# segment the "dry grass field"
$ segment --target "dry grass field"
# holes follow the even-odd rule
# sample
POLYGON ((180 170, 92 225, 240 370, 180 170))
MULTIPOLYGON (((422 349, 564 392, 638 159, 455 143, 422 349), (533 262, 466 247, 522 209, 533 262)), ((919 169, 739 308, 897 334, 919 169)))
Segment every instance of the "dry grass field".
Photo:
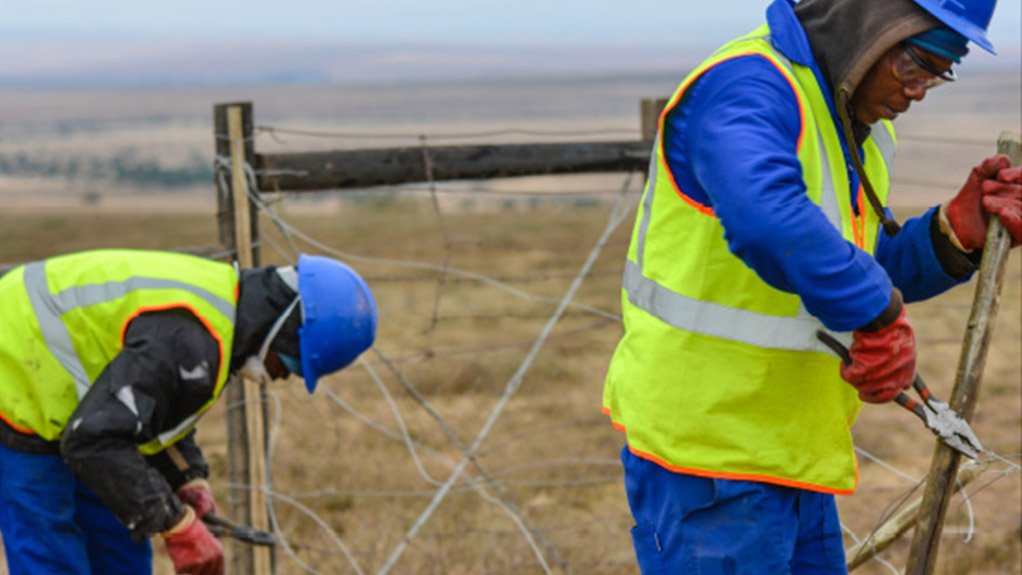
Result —
MULTIPOLYGON (((456 443, 472 444, 511 383, 518 383, 465 472, 411 542, 392 572, 406 574, 543 574, 528 538, 557 572, 591 575, 637 573, 628 532, 631 525, 616 457, 624 439, 599 412, 606 366, 619 335, 619 283, 632 220, 614 230, 562 317, 539 347, 537 341, 605 228, 623 176, 594 175, 441 185, 437 210, 424 188, 285 197, 273 205, 288 223, 337 251, 367 278, 381 307, 378 344, 359 364, 326 379, 311 397, 297 380, 272 385, 274 510, 285 545, 277 554, 278 573, 377 573, 462 459, 456 443), (553 196, 552 191, 592 192, 594 196, 553 196), (513 515, 493 499, 513 505, 513 515), (488 277, 483 283, 460 272, 488 277)), ((101 247, 183 249, 217 244, 212 187, 204 182, 171 188, 126 182, 107 176, 114 157, 175 170, 212 159, 211 107, 217 101, 253 98, 257 123, 362 133, 442 133, 517 128, 569 131, 637 126, 638 98, 666 95, 676 79, 583 84, 403 87, 227 90, 59 94, 9 93, 0 98, 0 158, 24 157, 44 168, 15 175, 0 170, 0 263, 26 261, 69 251, 101 247), (80 169, 74 178, 63 172, 73 161, 80 169)), ((950 505, 938 574, 1022 574, 1022 479, 1017 471, 1022 449, 1022 257, 1013 253, 973 426, 986 446, 1009 461, 988 461, 981 477, 950 505)), ((1022 130, 1019 78, 1016 74, 967 80, 931 98, 898 123, 901 134, 893 203, 902 218, 948 197, 1004 129, 1022 130)), ((920 496, 935 440, 914 417, 894 406, 866 406, 854 431, 859 446, 874 458, 860 457, 860 491, 839 499, 843 521, 853 535, 863 538, 906 503, 920 496)), ((920 338, 920 372, 938 396, 949 398, 975 282, 908 309, 920 338)), ((227 485, 224 404, 219 404, 199 426, 199 438, 212 465, 214 490, 223 502, 238 486, 227 485)), ((384 139, 316 139, 262 132, 256 141, 259 151, 299 151, 312 148, 416 145, 384 139)), ((264 263, 281 263, 294 257, 288 242, 264 216, 264 263)), ((890 566, 872 561, 855 573, 894 574, 905 565, 907 537, 882 555, 890 566)), ((157 575, 172 572, 161 550, 157 550, 157 575)), ((297 246, 312 253, 325 250, 298 239, 297 246)), ((637 178, 625 203, 637 202, 637 178)))
MULTIPOLYGON (((473 440, 603 230, 609 216, 608 204, 566 207, 547 202, 532 207, 443 214, 446 242, 427 195, 405 194, 387 204, 341 201, 315 213, 283 203, 278 210, 297 228, 342 251, 378 261, 352 262, 367 278, 379 301, 381 328, 376 353, 367 354, 365 363, 326 379, 317 394, 309 397, 297 380, 273 385, 274 445, 272 464, 278 526, 293 555, 278 554, 279 573, 371 573, 378 570, 460 460, 460 453, 438 423, 401 385, 414 387, 464 444, 473 440), (497 288, 448 274, 404 268, 393 260, 440 263, 447 259, 451 267, 497 278, 508 286, 552 301, 527 301, 497 288), (407 430, 418 464, 401 437, 402 424, 407 430)), ((478 453, 478 461, 528 521, 547 560, 574 574, 636 573, 628 535, 630 523, 615 456, 623 441, 598 411, 605 367, 621 328, 618 322, 573 306, 557 324, 478 453)), ((543 573, 521 530, 501 508, 483 498, 476 489, 480 475, 470 467, 397 563, 396 574, 543 573)), ((0 216, 0 261, 24 260, 72 250, 115 245, 143 248, 182 248, 216 243, 212 213, 5 210, 0 216)), ((969 544, 961 541, 969 520, 960 497, 951 503, 938 573, 1014 574, 1020 568, 1020 475, 997 476, 1006 465, 994 463, 970 489, 975 531, 969 544)), ((1017 463, 1020 451, 1020 267, 1017 253, 1012 260, 974 426, 987 447, 1017 463)), ((971 300, 973 283, 909 310, 921 337, 921 372, 937 394, 948 397, 971 300)), ((893 406, 866 406, 855 431, 860 446, 906 475, 922 479, 928 467, 934 439, 913 417, 893 406)), ((922 494, 913 482, 863 458, 859 493, 839 499, 844 523, 862 538, 903 503, 922 494)), ((616 230, 574 299, 577 303, 616 313, 620 272, 631 223, 616 230)), ((225 428, 221 404, 200 426, 200 439, 212 464, 215 490, 223 501, 227 498, 225 428)), ((893 565, 903 565, 908 538, 883 555, 893 565)), ((872 562, 858 573, 889 573, 887 568, 872 562)), ((159 550, 157 574, 171 573, 159 550)), ((283 243, 265 219, 266 236, 283 243)), ((284 259, 268 252, 268 262, 284 259)))

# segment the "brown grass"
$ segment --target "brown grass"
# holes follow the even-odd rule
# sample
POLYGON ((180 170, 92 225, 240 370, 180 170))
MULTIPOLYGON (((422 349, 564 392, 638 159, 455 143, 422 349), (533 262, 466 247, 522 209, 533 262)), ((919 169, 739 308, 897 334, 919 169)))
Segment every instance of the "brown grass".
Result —
MULTIPOLYGON (((604 370, 621 328, 618 323, 573 309, 558 325, 479 453, 479 460, 573 573, 602 574, 636 572, 627 530, 631 525, 615 459, 624 439, 598 413, 604 370)), ((272 386, 280 408, 273 460, 274 489, 310 508, 347 546, 365 573, 378 570, 437 489, 420 476, 405 445, 361 422, 329 397, 330 390, 365 418, 395 434, 399 430, 389 406, 365 369, 355 366, 323 381, 319 393, 309 397, 297 380, 272 386)), ((439 283, 437 273, 366 262, 353 264, 366 276, 379 301, 381 325, 378 348, 466 443, 471 442, 549 315, 554 304, 522 301, 494 288, 449 276, 433 309, 439 283)), ((607 220, 607 206, 567 209, 541 204, 540 208, 444 214, 454 267, 508 279, 514 287, 557 299, 563 294, 607 220)), ((125 213, 79 209, 0 213, 0 261, 28 260, 66 251, 105 246, 176 248, 216 243, 213 213, 125 213)), ((533 554, 508 516, 461 481, 397 564, 397 573, 542 573, 533 554)), ((438 221, 425 197, 409 196, 385 206, 340 202, 315 214, 285 202, 283 212, 298 227, 330 245, 361 256, 440 263, 446 256, 438 221)), ((1019 572, 1019 474, 992 482, 972 497, 977 532, 965 545, 956 530, 967 522, 958 498, 951 503, 938 573, 997 574, 1019 572)), ((1012 259, 974 427, 988 447, 1017 461, 1020 450, 1020 266, 1017 252, 1012 259)), ((921 373, 938 394, 948 398, 972 294, 971 284, 932 301, 909 308, 921 339, 921 373)), ((916 478, 925 476, 934 440, 916 419, 892 406, 866 406, 855 431, 860 446, 916 478)), ((461 457, 443 431, 401 387, 395 374, 374 354, 366 357, 396 401, 425 468, 435 480, 444 481, 461 457)), ((859 493, 839 499, 844 523, 864 537, 911 494, 913 484, 863 459, 859 493)), ((282 500, 276 506, 281 531, 302 561, 321 573, 354 573, 329 534, 301 510, 282 500)), ((576 300, 601 309, 617 311, 619 275, 630 228, 626 223, 615 233, 576 300)), ((222 502, 228 497, 222 404, 200 426, 200 437, 212 466, 214 487, 222 502)), ((905 563, 907 538, 883 555, 896 566, 905 563)), ((278 573, 303 573, 298 564, 281 554, 278 573)), ((157 573, 171 572, 159 550, 157 573)), ((858 572, 888 573, 874 562, 858 572)), ((989 473, 974 484, 973 491, 995 477, 989 473)), ((271 225, 263 220, 262 228, 272 238, 271 225)), ((267 261, 281 261, 265 248, 267 261)), ((470 470, 463 480, 479 477, 470 470)))
MULTIPOLYGON (((344 132, 432 134, 522 128, 569 131, 636 126, 638 98, 668 95, 677 78, 656 81, 556 87, 550 90, 528 85, 511 93, 487 85, 348 89, 304 86, 255 90, 177 90, 124 93, 4 93, 0 100, 1 154, 87 163, 126 151, 173 166, 196 155, 212 158, 211 103, 252 98, 257 122, 344 132)), ((628 533, 631 524, 616 461, 623 440, 599 412, 604 372, 622 328, 619 323, 571 307, 539 355, 477 456, 573 574, 637 573, 628 533)), ((310 397, 297 380, 273 386, 280 417, 272 463, 274 489, 308 507, 348 547, 364 573, 377 571, 437 489, 421 477, 405 445, 390 437, 399 431, 393 413, 366 369, 356 366, 323 381, 321 391, 310 397)), ((466 444, 472 441, 554 308, 553 303, 522 300, 496 288, 437 272, 355 261, 378 297, 381 323, 378 348, 466 444)), ((113 181, 0 175, 0 262, 25 261, 70 251, 107 246, 170 249, 216 244, 217 236, 210 189, 140 190, 113 181), (98 194, 99 205, 84 204, 85 197, 98 194)), ((607 203, 578 202, 573 208, 544 199, 478 194, 441 197, 451 266, 503 279, 515 288, 551 298, 561 298, 607 220, 607 203)), ((899 121, 900 143, 893 201, 897 206, 933 205, 955 190, 972 164, 989 153, 999 130, 1020 128, 1019 75, 965 78, 928 98, 899 121)), ((440 223, 427 197, 411 193, 373 192, 378 202, 336 194, 318 201, 291 198, 278 206, 291 222, 329 245, 360 256, 441 264, 447 255, 440 223)), ((461 481, 410 546, 394 572, 415 574, 542 573, 528 545, 509 517, 461 481)), ((971 486, 976 532, 968 544, 958 532, 967 520, 960 497, 951 502, 937 573, 992 575, 1022 572, 1020 480, 1017 473, 998 479, 991 471, 971 486)), ((1022 449, 1022 349, 1022 268, 1017 251, 1012 258, 974 425, 986 446, 1016 462, 1022 449)), ((974 283, 909 309, 920 337, 920 371, 939 396, 949 397, 974 283)), ((934 438, 913 417, 893 406, 866 406, 855 429, 858 445, 915 478, 928 471, 934 438)), ((376 354, 365 357, 396 401, 425 470, 443 482, 461 457, 451 441, 376 354)), ((922 493, 914 484, 863 458, 859 493, 838 499, 844 523, 863 537, 906 501, 922 493)), ((279 528, 301 561, 321 573, 354 573, 330 534, 293 504, 277 500, 279 528)), ((614 235, 575 300, 605 310, 618 311, 620 274, 631 225, 627 221, 614 235)), ((617 190, 621 177, 594 175, 485 182, 486 188, 507 192, 617 190)), ((221 402, 200 426, 200 436, 213 470, 213 486, 222 503, 228 497, 224 408, 221 402)), ((418 144, 417 140, 317 139, 262 134, 256 143, 260 152, 418 144)), ((882 556, 898 567, 905 564, 907 537, 882 556)), ((279 574, 304 573, 296 561, 280 554, 279 574)), ((170 566, 158 549, 156 574, 170 574, 170 566)), ((883 574, 890 571, 872 562, 856 573, 883 574)), ((282 261, 267 244, 263 251, 267 263, 282 261)), ((265 219, 261 228, 285 245, 265 219)))

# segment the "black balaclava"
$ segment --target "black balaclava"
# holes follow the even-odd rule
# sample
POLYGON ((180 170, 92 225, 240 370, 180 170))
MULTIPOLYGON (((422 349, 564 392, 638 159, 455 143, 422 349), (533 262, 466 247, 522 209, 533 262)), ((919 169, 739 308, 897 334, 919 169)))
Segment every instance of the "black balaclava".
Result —
MULTIPOLYGON (((233 346, 231 356, 231 371, 237 371, 249 357, 257 355, 272 326, 293 302, 297 294, 282 280, 275 266, 242 270, 239 285, 239 296, 233 346)), ((271 344, 271 349, 296 358, 300 357, 298 341, 298 330, 301 325, 301 313, 296 305, 271 344)))

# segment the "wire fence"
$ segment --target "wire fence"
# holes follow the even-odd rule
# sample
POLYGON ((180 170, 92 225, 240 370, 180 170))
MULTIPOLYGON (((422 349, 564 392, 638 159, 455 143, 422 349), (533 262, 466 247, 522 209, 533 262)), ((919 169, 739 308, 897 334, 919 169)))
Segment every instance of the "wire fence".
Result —
MULTIPOLYGON (((535 364, 545 351, 556 361, 589 362, 581 371, 600 375, 620 327, 616 299, 630 216, 641 188, 630 174, 616 191, 605 189, 581 192, 601 199, 586 216, 603 218, 603 229, 588 224, 588 247, 578 238, 567 244, 517 243, 479 229, 471 216, 436 201, 444 191, 438 183, 377 190, 373 194, 429 194, 412 211, 433 221, 432 238, 418 236, 418 242, 433 244, 432 259, 406 259, 404 254, 365 255, 347 246, 342 250, 308 232, 282 215, 293 196, 258 194, 255 169, 249 168, 250 195, 277 234, 264 240, 282 261, 293 262, 299 250, 313 250, 345 260, 362 269, 383 302, 397 289, 407 301, 405 315, 391 319, 416 332, 409 337, 383 335, 373 353, 358 363, 382 399, 361 406, 345 392, 350 383, 328 384, 325 395, 357 426, 403 448, 404 480, 387 490, 375 483, 294 491, 279 482, 265 487, 274 505, 297 509, 324 532, 334 548, 284 545, 289 559, 304 572, 474 572, 611 573, 632 568, 627 530, 631 520, 624 505, 616 452, 622 438, 607 433, 607 421, 584 416, 598 408, 600 379, 583 379, 588 395, 582 406, 543 391, 523 392, 526 381, 551 377, 535 364), (400 519, 339 530, 319 511, 337 501, 376 501, 389 508, 398 502, 400 519), (501 425, 515 404, 528 411, 535 402, 552 401, 565 420, 539 426, 501 425), (542 508, 542 500, 559 501, 567 491, 573 496, 567 506, 615 509, 615 513, 566 517, 542 508), (602 447, 578 457, 548 456, 548 451, 573 451, 575 442, 601 443, 602 447), (502 361, 502 378, 482 384, 470 373, 502 361), (598 544, 573 541, 580 531, 602 531, 598 544), (529 266, 528 259, 538 251, 560 266, 529 266), (515 463, 504 462, 498 455, 524 447, 515 463), (583 285, 603 295, 582 300, 583 285), (498 260, 521 270, 511 273, 496 264, 498 260), (599 354, 569 353, 594 346, 599 354), (447 344, 458 337, 470 340, 467 345, 447 344), (484 537, 501 544, 468 543, 484 537)), ((932 437, 906 415, 889 413, 863 419, 893 422, 906 443, 889 451, 856 448, 869 476, 884 475, 874 486, 865 481, 856 499, 881 512, 867 520, 852 506, 853 525, 843 525, 849 544, 869 545, 877 528, 920 493, 932 437)), ((1009 439, 1007 454, 990 453, 974 464, 982 479, 963 491, 949 531, 969 544, 982 528, 990 503, 979 512, 973 501, 999 486, 1018 491, 1019 447, 1009 439)), ((920 333, 922 351, 959 341, 969 306, 967 294, 953 301, 937 301, 929 309, 955 326, 920 333)), ((378 134, 315 133, 260 127, 260 133, 342 138, 379 138, 378 134)), ((905 559, 902 552, 886 552, 873 560, 872 572, 900 572, 896 563, 905 559)), ((529 209, 504 215, 508 233, 514 234, 514 220, 536 217, 529 209)), ((441 135, 453 139, 521 133, 512 131, 441 135)), ((556 198, 557 190, 514 191, 515 194, 556 198)), ((498 193, 485 184, 459 188, 474 193, 498 193)), ((918 139, 933 144, 980 144, 930 138, 918 139)), ((296 537, 286 524, 274 524, 285 539, 296 537)), ((227 160, 220 157, 217 167, 225 183, 227 160)), ((421 134, 388 135, 427 142, 421 134)), ((1017 561, 1017 551, 1009 548, 1007 561, 1017 561)), ((1009 378, 1018 374, 1017 362, 1008 368, 1009 378)), ((272 435, 285 433, 277 422, 272 435)), ((951 381, 946 375, 936 388, 951 381)))
MULTIPOLYGON (((379 343, 355 365, 325 380, 310 399, 298 385, 271 387, 268 458, 273 480, 259 487, 269 496, 273 529, 280 538, 277 573, 619 573, 636 571, 628 531, 631 524, 616 453, 624 442, 599 412, 603 373, 622 328, 618 302, 621 272, 642 181, 636 175, 544 178, 525 185, 508 181, 454 182, 378 188, 363 194, 337 194, 339 208, 303 195, 258 191, 255 168, 248 166, 249 191, 263 221, 260 247, 268 263, 294 263, 301 252, 326 254, 348 262, 367 278, 381 307, 379 343), (515 199, 513 204, 464 205, 444 199, 454 194, 515 199)), ((974 464, 979 473, 950 509, 945 572, 1003 573, 1019 566, 1019 418, 1020 370, 1017 352, 1022 279, 1016 254, 1009 275, 985 390, 974 428, 993 451, 974 464)), ((920 495, 934 438, 912 418, 894 408, 866 406, 856 430, 861 482, 858 494, 840 501, 847 545, 870 545, 879 526, 920 495)), ((968 286, 911 310, 920 335, 920 357, 937 358, 919 366, 932 388, 947 398, 971 296, 968 286)), ((599 138, 635 130, 549 131, 517 129, 421 135, 318 131, 259 126, 255 132, 287 147, 300 138, 415 141, 423 146, 427 167, 431 141, 525 136, 599 138)), ((199 427, 220 497, 251 486, 223 483, 225 440, 210 421, 199 427)), ((906 550, 904 544, 884 551, 860 572, 899 574, 906 550)), ((992 145, 988 142, 901 136, 928 145, 992 145)), ((230 161, 221 157, 214 162, 218 186, 226 186, 230 161)), ((926 182, 929 176, 900 183, 957 188, 956 182, 926 182)))

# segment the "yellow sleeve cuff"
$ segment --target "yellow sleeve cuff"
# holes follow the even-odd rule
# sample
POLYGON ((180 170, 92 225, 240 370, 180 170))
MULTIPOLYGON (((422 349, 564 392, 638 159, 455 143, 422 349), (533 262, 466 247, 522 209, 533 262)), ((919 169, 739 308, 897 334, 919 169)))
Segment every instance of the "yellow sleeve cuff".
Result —
POLYGON ((938 213, 938 223, 940 231, 945 235, 958 250, 964 253, 970 253, 974 250, 971 250, 964 248, 954 231, 947 216, 947 203, 945 203, 940 206, 938 213))
POLYGON ((183 517, 171 528, 161 534, 164 538, 178 534, 188 528, 196 519, 196 515, 194 509, 188 505, 184 505, 185 513, 183 517))

